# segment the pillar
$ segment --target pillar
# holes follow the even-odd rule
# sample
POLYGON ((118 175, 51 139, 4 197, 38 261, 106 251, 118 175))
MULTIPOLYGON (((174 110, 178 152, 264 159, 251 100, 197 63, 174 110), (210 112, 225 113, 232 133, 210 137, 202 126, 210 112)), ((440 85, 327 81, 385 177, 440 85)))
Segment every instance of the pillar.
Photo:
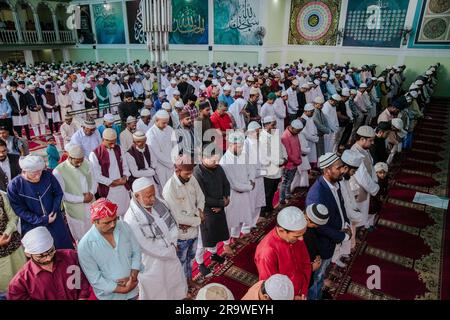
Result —
POLYGON ((24 50, 23 52, 24 54, 25 62, 27 66, 30 65, 34 65, 34 59, 32 50, 24 50))
POLYGON ((56 41, 59 42, 60 42, 60 35, 59 30, 58 21, 57 17, 55 13, 52 13, 53 24, 54 26, 54 30, 56 34, 56 41))
POLYGON ((36 32, 37 30, 38 40, 39 42, 43 42, 42 32, 39 18, 38 14, 36 12, 34 13, 33 14, 35 24, 36 32))
POLYGON ((63 48, 62 50, 63 62, 67 62, 71 60, 70 57, 70 53, 68 49, 69 48, 63 48))
POLYGON ((12 14, 15 26, 15 28, 17 32, 18 36, 18 40, 19 42, 23 42, 23 38, 21 25, 20 22, 17 11, 14 9, 13 11, 12 9, 12 14))

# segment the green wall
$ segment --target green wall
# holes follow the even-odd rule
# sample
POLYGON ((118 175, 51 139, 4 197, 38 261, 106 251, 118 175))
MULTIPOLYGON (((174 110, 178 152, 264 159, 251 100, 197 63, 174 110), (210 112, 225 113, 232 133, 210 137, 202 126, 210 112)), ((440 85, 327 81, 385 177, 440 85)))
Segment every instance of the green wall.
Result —
POLYGON ((258 53, 256 52, 244 52, 238 51, 240 52, 232 51, 214 51, 214 56, 213 61, 218 62, 223 62, 225 61, 231 63, 236 62, 240 64, 247 63, 252 66, 253 66, 258 64, 258 53))
POLYGON ((175 62, 181 62, 179 61, 190 62, 197 61, 197 63, 202 64, 208 64, 208 58, 209 54, 208 51, 198 51, 184 50, 186 51, 178 50, 170 50, 169 53, 169 61, 170 63, 175 62))
POLYGON ((264 39, 264 45, 268 46, 273 45, 282 45, 283 41, 283 32, 285 17, 285 7, 288 0, 279 0, 277 1, 268 1, 268 5, 267 12, 267 24, 266 29, 267 33, 264 39))
POLYGON ((74 62, 93 61, 95 61, 95 53, 93 49, 69 49, 70 59, 74 62))
POLYGON ((104 61, 107 63, 122 62, 127 60, 126 49, 113 49, 115 50, 107 49, 98 49, 98 53, 99 59, 100 61, 104 61))
POLYGON ((292 51, 288 51, 286 55, 286 63, 290 63, 301 58, 304 60, 304 64, 312 63, 315 65, 319 65, 324 63, 325 62, 330 62, 334 61, 334 57, 335 57, 334 53, 331 49, 330 52, 312 52, 292 51))
POLYGON ((266 62, 269 66, 271 64, 278 63, 279 64, 281 60, 282 56, 282 52, 268 52, 266 55, 266 62))

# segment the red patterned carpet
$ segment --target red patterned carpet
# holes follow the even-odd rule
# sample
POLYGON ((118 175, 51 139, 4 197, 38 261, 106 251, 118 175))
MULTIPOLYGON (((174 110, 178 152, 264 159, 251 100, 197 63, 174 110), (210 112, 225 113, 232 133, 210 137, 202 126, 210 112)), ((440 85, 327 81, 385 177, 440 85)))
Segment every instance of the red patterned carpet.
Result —
MULTIPOLYGON (((420 192, 450 197, 450 181, 449 177, 450 159, 450 139, 447 135, 450 101, 433 101, 425 115, 432 116, 433 120, 424 120, 417 126, 412 149, 403 153, 391 172, 391 186, 388 197, 381 211, 376 230, 372 233, 363 234, 357 246, 357 250, 345 269, 341 269, 331 265, 327 278, 334 282, 332 294, 336 300, 427 299, 450 299, 450 218, 445 210, 413 203, 416 192, 420 192), (366 283, 368 278, 367 267, 377 265, 381 272, 381 289, 368 290, 366 283)), ((253 232, 248 245, 235 245, 236 254, 228 258, 224 266, 214 265, 214 277, 205 279, 199 274, 194 263, 195 280, 203 284, 214 282, 222 283, 231 289, 236 299, 240 299, 258 278, 253 259, 257 244, 276 222, 273 218, 253 232)), ((306 191, 302 190, 295 198, 293 204, 303 209, 306 191)), ((205 264, 210 265, 209 258, 205 264)), ((220 247, 219 254, 223 251, 220 247)))

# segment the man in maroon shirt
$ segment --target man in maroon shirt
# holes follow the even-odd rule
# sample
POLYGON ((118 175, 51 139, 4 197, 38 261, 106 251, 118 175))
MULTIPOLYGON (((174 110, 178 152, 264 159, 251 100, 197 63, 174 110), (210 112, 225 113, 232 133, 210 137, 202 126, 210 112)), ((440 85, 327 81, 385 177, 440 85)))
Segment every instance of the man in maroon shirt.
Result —
POLYGON ((9 285, 8 296, 8 300, 79 300, 88 299, 91 293, 91 288, 79 265, 78 259, 75 250, 56 250, 54 246, 53 239, 46 227, 37 227, 26 233, 22 240, 25 253, 30 259, 15 276, 11 281, 9 285))

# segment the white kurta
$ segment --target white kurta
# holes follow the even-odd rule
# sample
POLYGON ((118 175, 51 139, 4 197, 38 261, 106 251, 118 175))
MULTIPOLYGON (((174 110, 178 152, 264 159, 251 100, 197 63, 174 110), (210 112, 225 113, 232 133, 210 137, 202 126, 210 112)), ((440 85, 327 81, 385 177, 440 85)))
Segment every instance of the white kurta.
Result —
POLYGON ((147 139, 147 143, 152 152, 156 158, 156 166, 155 170, 158 177, 163 188, 166 182, 170 179, 174 172, 174 160, 178 152, 175 134, 172 128, 168 126, 163 130, 160 130, 155 124, 148 131, 146 135, 147 139))
POLYGON ((123 152, 125 153, 126 152, 130 149, 133 144, 133 134, 127 129, 126 129, 121 132, 119 137, 120 139, 120 147, 121 147, 123 152))
POLYGON ((254 181, 255 177, 255 172, 251 165, 245 164, 245 153, 241 153, 241 156, 236 156, 229 151, 227 151, 221 159, 220 164, 224 170, 229 181, 231 190, 230 199, 230 204, 225 208, 227 223, 229 229, 236 228, 241 228, 242 224, 246 224, 251 225, 253 221, 253 215, 252 217, 253 207, 250 194, 253 188, 250 181, 254 181))
POLYGON ((323 106, 322 111, 327 121, 329 126, 333 131, 329 134, 324 134, 324 139, 325 153, 332 152, 336 152, 337 150, 336 134, 339 129, 339 124, 337 115, 336 108, 331 105, 328 100, 323 106))
POLYGON ((308 155, 308 159, 310 163, 317 163, 317 151, 316 144, 319 140, 317 129, 316 125, 315 125, 312 117, 310 118, 304 114, 303 113, 302 118, 306 120, 306 124, 303 129, 302 132, 308 143, 308 146, 311 150, 309 154, 308 155))
POLYGON ((122 90, 119 84, 116 83, 116 84, 109 83, 107 86, 108 91, 110 100, 110 104, 116 104, 122 102, 120 95, 122 91, 122 90))
POLYGON ((72 111, 72 100, 70 95, 68 94, 64 94, 64 96, 61 92, 58 96, 58 102, 60 106, 62 120, 64 120, 67 112, 72 111))
POLYGON ((228 111, 233 117, 235 121, 237 130, 238 129, 245 129, 246 125, 244 117, 245 116, 241 113, 246 104, 245 100, 241 98, 238 98, 230 107, 228 111))
MULTIPOLYGON (((85 97, 83 92, 71 90, 69 94, 72 101, 72 107, 74 111, 84 110, 85 108, 85 97)), ((81 116, 83 115, 78 115, 81 116)))
POLYGON ((139 119, 137 123, 136 130, 139 131, 143 132, 145 135, 147 132, 151 127, 152 125, 150 121, 148 125, 147 125, 141 120, 143 119, 139 119))
MULTIPOLYGON (((110 162, 109 173, 109 177, 102 176, 102 171, 97 157, 94 152, 90 152, 89 159, 92 164, 94 175, 95 180, 104 185, 109 186, 113 181, 121 178, 118 164, 115 155, 114 151, 112 149, 108 149, 109 158, 110 162)), ((118 216, 123 217, 128 209, 130 201, 129 191, 122 184, 121 186, 111 187, 109 189, 107 199, 113 202, 118 205, 118 216)), ((129 170, 126 161, 124 161, 124 157, 122 153, 123 175, 126 176, 130 176, 129 170)))
POLYGON ((291 193, 298 187, 309 187, 309 171, 311 168, 310 163, 308 159, 308 155, 311 151, 311 150, 302 129, 302 132, 298 135, 300 142, 302 154, 302 163, 297 167, 297 171, 291 184, 291 193))
POLYGON ((286 112, 286 107, 285 103, 282 98, 277 98, 274 103, 273 108, 275 113, 276 121, 276 127, 282 135, 285 129, 284 126, 285 119, 287 115, 286 112))
POLYGON ((187 284, 181 263, 177 256, 176 247, 178 232, 176 225, 170 229, 156 211, 150 213, 163 235, 162 238, 155 238, 151 236, 151 228, 145 214, 137 205, 133 199, 130 204, 130 207, 125 215, 124 220, 131 228, 140 247, 142 255, 142 262, 145 269, 138 274, 139 300, 180 300, 185 298, 187 294, 187 284))
POLYGON ((274 104, 270 104, 266 102, 261 108, 260 112, 260 116, 262 120, 263 119, 268 116, 276 117, 276 116, 274 108, 274 104))

